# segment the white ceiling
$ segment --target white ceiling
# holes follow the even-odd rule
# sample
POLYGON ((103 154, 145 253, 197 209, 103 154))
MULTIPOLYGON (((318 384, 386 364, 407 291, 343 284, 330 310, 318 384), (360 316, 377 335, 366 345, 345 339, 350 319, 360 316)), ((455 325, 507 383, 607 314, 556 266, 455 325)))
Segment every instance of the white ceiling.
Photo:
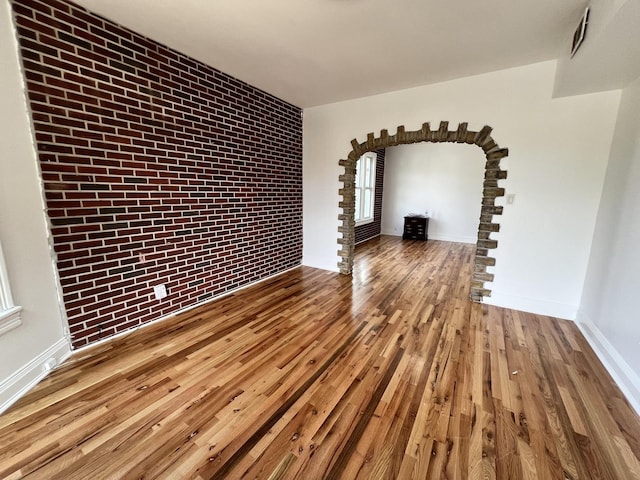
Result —
POLYGON ((586 5, 584 0, 200 0, 75 0, 81 5, 114 21, 301 107, 309 107, 527 64, 559 57, 586 5))

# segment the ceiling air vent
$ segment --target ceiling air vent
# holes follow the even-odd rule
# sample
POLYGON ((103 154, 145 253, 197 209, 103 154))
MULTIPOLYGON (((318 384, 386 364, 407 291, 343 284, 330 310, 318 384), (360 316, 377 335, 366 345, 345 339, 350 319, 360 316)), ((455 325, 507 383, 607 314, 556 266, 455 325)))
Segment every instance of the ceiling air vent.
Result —
POLYGON ((573 57, 581 45, 585 37, 589 18, 590 7, 587 7, 583 15, 580 20, 579 24, 574 33, 573 38, 571 52, 571 57, 573 57))

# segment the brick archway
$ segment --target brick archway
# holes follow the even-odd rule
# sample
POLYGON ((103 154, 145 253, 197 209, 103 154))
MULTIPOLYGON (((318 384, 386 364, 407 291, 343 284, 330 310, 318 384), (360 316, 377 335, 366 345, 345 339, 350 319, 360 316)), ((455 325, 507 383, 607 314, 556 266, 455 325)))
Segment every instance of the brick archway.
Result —
POLYGON ((340 175, 339 180, 343 185, 339 192, 343 199, 339 203, 342 213, 338 216, 342 223, 338 229, 340 236, 337 243, 342 246, 338 253, 341 259, 338 263, 340 273, 348 275, 352 272, 355 246, 354 242, 355 182, 356 162, 366 152, 397 145, 423 142, 440 143, 460 143, 475 144, 483 150, 486 160, 482 202, 470 295, 472 301, 481 302, 483 298, 491 295, 491 290, 485 288, 484 283, 493 281, 494 275, 486 271, 487 266, 495 266, 495 258, 489 257, 489 250, 497 248, 497 241, 490 238, 490 233, 499 231, 500 225, 493 221, 493 215, 502 215, 503 207, 494 205, 496 198, 504 195, 504 189, 498 186, 498 180, 507 178, 507 171, 500 169, 500 160, 508 156, 508 149, 499 147, 491 136, 492 128, 485 125, 479 132, 467 130, 468 123, 460 123, 457 130, 449 131, 449 122, 443 120, 437 130, 430 130, 430 123, 424 123, 421 130, 406 132, 404 126, 399 126, 395 135, 389 135, 387 130, 381 130, 379 138, 370 132, 365 142, 360 143, 355 139, 351 141, 353 149, 345 160, 340 160, 339 164, 344 168, 344 173, 340 175))

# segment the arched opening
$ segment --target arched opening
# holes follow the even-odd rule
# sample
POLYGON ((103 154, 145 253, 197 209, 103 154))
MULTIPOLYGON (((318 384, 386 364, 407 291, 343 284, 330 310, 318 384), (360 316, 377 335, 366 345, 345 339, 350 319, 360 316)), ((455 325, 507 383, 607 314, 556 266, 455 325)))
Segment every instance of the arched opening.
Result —
POLYGON ((359 143, 355 138, 351 143, 353 148, 347 158, 339 162, 345 172, 338 178, 343 185, 339 192, 342 198, 339 204, 341 211, 339 218, 343 224, 338 229, 341 236, 337 241, 341 246, 339 253, 341 260, 337 263, 341 273, 347 275, 352 273, 355 244, 354 222, 355 202, 355 184, 356 162, 365 152, 398 145, 425 142, 437 143, 441 142, 475 144, 483 150, 486 158, 480 219, 478 229, 473 276, 471 280, 470 296, 472 301, 481 302, 484 297, 491 295, 491 290, 485 287, 485 282, 492 282, 495 276, 487 271, 487 267, 495 265, 495 258, 489 257, 489 250, 497 248, 498 241, 490 238, 491 233, 499 231, 500 225, 494 221, 494 215, 501 215, 504 207, 495 205, 496 198, 504 195, 504 189, 498 186, 498 181, 507 178, 507 171, 500 169, 500 160, 508 156, 508 149, 499 147, 491 136, 492 128, 486 125, 479 131, 469 131, 467 123, 460 123, 457 130, 449 131, 449 122, 443 120, 437 130, 430 130, 430 123, 424 123, 421 130, 406 132, 404 126, 399 126, 395 135, 389 135, 387 130, 381 130, 379 138, 370 132, 365 142, 359 143))

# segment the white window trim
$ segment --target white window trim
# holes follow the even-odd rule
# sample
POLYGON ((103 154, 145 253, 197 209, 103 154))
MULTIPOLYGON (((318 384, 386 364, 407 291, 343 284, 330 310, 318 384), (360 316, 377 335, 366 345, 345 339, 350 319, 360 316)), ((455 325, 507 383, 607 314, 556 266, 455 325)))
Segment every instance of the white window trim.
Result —
MULTIPOLYGON (((368 152, 361 156, 359 160, 367 156, 372 157, 372 166, 371 170, 372 184, 371 190, 372 194, 371 198, 372 202, 372 216, 359 220, 355 221, 355 226, 359 226, 369 224, 374 222, 375 218, 375 202, 376 180, 377 154, 376 152, 368 152)), ((361 198, 361 203, 363 200, 364 196, 362 194, 361 198)), ((358 187, 356 184, 356 188, 365 188, 363 187, 358 187)), ((361 207, 363 204, 362 202, 361 207)))
POLYGON ((368 218, 366 219, 360 220, 356 222, 355 221, 355 226, 359 226, 369 224, 374 222, 374 218, 368 218))
POLYGON ((0 245, 0 335, 1 335, 21 325, 22 323, 21 317, 22 307, 18 306, 14 304, 9 284, 9 280, 1 244, 0 245))

